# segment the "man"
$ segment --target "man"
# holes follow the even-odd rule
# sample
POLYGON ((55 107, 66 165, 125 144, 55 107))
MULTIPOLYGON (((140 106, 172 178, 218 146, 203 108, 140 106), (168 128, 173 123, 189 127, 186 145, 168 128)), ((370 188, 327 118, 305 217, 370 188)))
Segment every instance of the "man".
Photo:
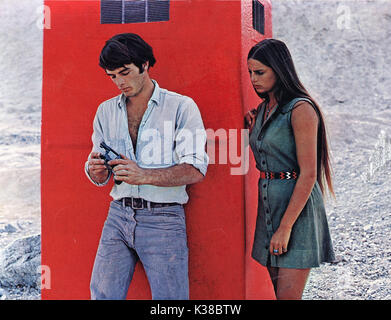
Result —
POLYGON ((94 264, 90 286, 92 299, 125 299, 133 274, 136 262, 140 259, 144 267, 151 289, 153 299, 189 299, 188 278, 188 253, 185 217, 183 206, 188 200, 186 185, 202 181, 207 171, 208 157, 205 152, 206 134, 200 113, 195 103, 191 98, 160 88, 157 82, 149 77, 149 70, 156 62, 152 49, 142 38, 135 34, 127 33, 116 35, 107 41, 100 55, 100 65, 122 93, 115 97, 104 102, 99 106, 94 120, 92 137, 93 147, 85 166, 87 177, 98 186, 105 185, 113 174, 116 182, 110 194, 113 198, 102 233, 94 264), (114 150, 121 154, 121 158, 108 162, 110 171, 99 156, 106 151, 99 146, 102 141, 114 150))

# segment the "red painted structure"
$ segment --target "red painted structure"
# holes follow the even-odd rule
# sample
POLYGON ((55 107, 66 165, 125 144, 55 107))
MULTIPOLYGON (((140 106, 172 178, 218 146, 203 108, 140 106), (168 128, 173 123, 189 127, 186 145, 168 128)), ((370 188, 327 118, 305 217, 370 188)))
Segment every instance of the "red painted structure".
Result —
MULTIPOLYGON (((252 88, 247 71, 246 58, 249 48, 264 37, 271 37, 271 6, 268 0, 259 0, 265 6, 265 36, 252 28, 252 1, 222 1, 208 0, 170 1, 170 21, 147 23, 121 24, 100 24, 100 1, 44 1, 51 11, 51 29, 44 29, 43 93, 42 116, 42 264, 49 266, 51 273, 50 289, 42 289, 42 299, 89 299, 89 282, 95 255, 110 200, 109 192, 113 182, 102 188, 92 185, 84 175, 83 167, 91 148, 92 121, 99 103, 120 93, 98 65, 98 57, 105 40, 118 33, 129 32, 138 33, 153 47, 157 62, 150 72, 152 78, 157 80, 161 87, 192 97, 200 108, 206 129, 242 129, 244 112, 258 104, 259 100, 252 88)), ((267 271, 250 257, 256 215, 258 174, 250 151, 250 169, 247 175, 231 175, 229 170, 236 165, 226 164, 210 164, 206 179, 201 183, 189 187, 190 200, 186 207, 189 253, 190 299, 275 299, 267 271)), ((148 283, 141 264, 138 264, 128 295, 129 299, 147 299, 151 297, 148 283)), ((229 141, 222 139, 220 146, 225 147, 229 141)))

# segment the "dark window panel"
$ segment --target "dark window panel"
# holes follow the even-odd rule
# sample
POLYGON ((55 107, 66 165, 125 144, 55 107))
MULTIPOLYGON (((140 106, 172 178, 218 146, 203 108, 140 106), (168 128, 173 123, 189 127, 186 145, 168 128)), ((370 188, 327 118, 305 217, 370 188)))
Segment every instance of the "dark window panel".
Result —
POLYGON ((101 24, 121 24, 122 22, 122 0, 101 0, 101 24))
POLYGON ((147 3, 148 12, 147 19, 148 22, 161 21, 168 21, 169 19, 169 0, 148 0, 147 3))
POLYGON ((253 28, 259 32, 264 35, 265 33, 265 20, 264 7, 259 1, 255 0, 253 0, 253 5, 252 9, 253 13, 253 28))
POLYGON ((131 23, 146 22, 146 2, 143 0, 127 0, 129 1, 125 1, 124 12, 124 23, 131 23))

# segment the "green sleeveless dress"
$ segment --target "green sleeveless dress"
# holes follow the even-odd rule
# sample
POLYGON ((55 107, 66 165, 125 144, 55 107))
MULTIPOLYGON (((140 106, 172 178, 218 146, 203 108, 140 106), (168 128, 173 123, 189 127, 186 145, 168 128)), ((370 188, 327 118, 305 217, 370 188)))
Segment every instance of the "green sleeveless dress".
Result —
MULTIPOLYGON (((333 262, 335 258, 327 221, 323 198, 318 182, 316 182, 305 206, 293 226, 288 246, 288 251, 279 256, 271 255, 269 249, 271 237, 278 227, 287 207, 297 180, 264 179, 260 178, 258 184, 258 211, 252 251, 252 257, 262 265, 267 266, 299 269, 317 267, 324 262, 333 262)), ((312 102, 308 99, 302 98, 296 98, 285 105, 274 108, 265 123, 263 123, 265 108, 264 103, 259 106, 256 122, 250 136, 250 145, 254 155, 257 168, 262 171, 278 172, 283 171, 300 171, 296 155, 296 148, 293 130, 291 123, 291 112, 297 102, 301 100, 307 101, 313 106, 312 102)))

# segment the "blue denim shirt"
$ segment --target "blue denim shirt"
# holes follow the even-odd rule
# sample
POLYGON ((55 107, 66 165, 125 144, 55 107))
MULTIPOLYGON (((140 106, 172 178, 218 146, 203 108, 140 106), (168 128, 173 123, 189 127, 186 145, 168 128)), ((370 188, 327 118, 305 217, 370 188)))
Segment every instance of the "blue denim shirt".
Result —
MULTIPOLYGON (((123 93, 100 104, 93 123, 93 131, 92 138, 93 146, 92 151, 104 154, 105 150, 99 145, 103 141, 114 150, 134 161, 142 168, 167 168, 178 164, 187 163, 192 165, 205 175, 207 170, 209 159, 205 150, 206 134, 202 119, 198 107, 191 98, 160 88, 156 81, 152 80, 155 86, 154 90, 140 124, 135 153, 128 128, 126 97, 123 93)), ((162 187, 150 185, 131 185, 124 182, 119 185, 114 184, 110 194, 115 201, 125 197, 134 197, 156 202, 177 202, 183 204, 188 201, 188 195, 186 191, 186 185, 171 187, 162 187)), ((88 173, 88 160, 85 165, 85 172, 90 181, 99 186, 107 185, 111 174, 104 183, 100 184, 92 180, 88 173)))

